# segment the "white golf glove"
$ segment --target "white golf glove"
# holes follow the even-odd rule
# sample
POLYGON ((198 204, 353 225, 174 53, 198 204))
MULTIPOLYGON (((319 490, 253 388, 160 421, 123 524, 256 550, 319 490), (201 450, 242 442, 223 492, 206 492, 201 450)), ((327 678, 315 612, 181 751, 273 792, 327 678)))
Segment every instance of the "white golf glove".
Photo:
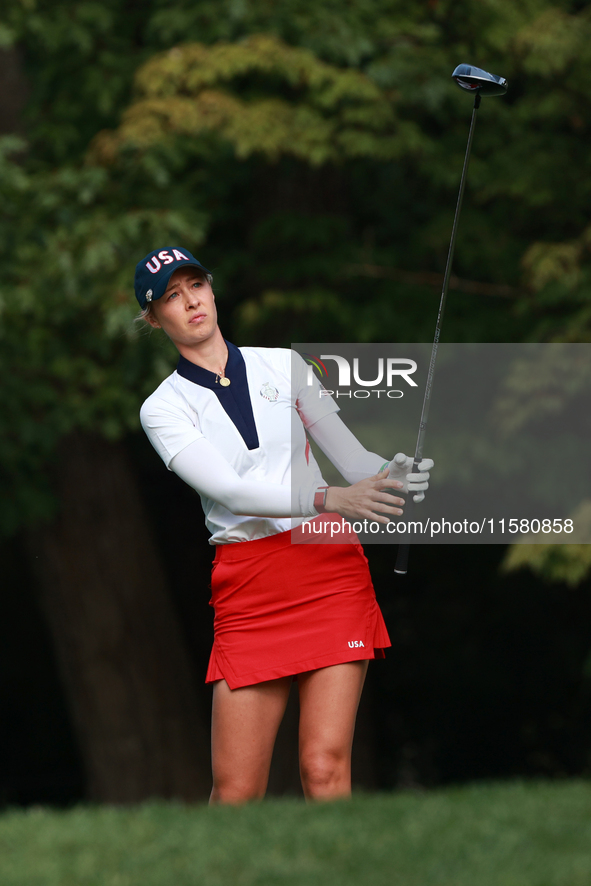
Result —
MULTIPOLYGON (((422 501, 425 496, 425 492, 429 485, 430 470, 434 465, 433 459, 423 459, 419 465, 419 472, 412 474, 413 458, 402 453, 398 453, 388 465, 389 471, 388 478, 403 482, 404 486, 400 491, 413 493, 413 501, 417 503, 422 501)), ((393 490, 394 495, 399 490, 393 490)))

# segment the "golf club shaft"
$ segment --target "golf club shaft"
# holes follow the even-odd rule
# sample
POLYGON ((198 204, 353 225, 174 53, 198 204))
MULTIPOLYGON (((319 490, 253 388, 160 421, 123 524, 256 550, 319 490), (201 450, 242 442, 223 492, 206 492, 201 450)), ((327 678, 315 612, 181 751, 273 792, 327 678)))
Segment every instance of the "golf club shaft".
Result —
MULTIPOLYGON (((480 95, 476 93, 461 179, 444 276, 438 315, 427 378, 415 452, 412 471, 418 473, 418 466, 423 457, 423 448, 428 418, 435 367, 452 265, 459 219, 463 200, 477 111, 480 105, 480 95)), ((399 546, 394 572, 398 574, 406 574, 407 570, 410 544, 402 542, 399 546)))

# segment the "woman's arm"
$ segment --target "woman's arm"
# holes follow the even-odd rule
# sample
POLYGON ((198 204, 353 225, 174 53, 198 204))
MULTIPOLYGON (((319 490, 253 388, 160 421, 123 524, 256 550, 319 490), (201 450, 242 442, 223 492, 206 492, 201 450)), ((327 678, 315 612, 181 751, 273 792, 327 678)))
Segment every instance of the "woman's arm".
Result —
MULTIPOLYGON (((205 438, 200 438, 185 448, 172 459, 170 468, 201 495, 216 501, 232 513, 237 515, 279 518, 317 516, 313 503, 316 485, 299 489, 292 498, 292 487, 242 479, 231 466, 205 438)), ((395 506, 404 504, 404 500, 392 497, 391 493, 402 487, 402 483, 386 478, 385 471, 381 477, 372 476, 345 489, 331 488, 326 502, 334 502, 334 510, 343 516, 376 519, 381 522, 388 522, 387 518, 376 514, 400 515, 402 511, 395 506)))
POLYGON ((316 486, 298 491, 299 501, 292 501, 292 489, 287 486, 243 479, 209 441, 202 437, 189 445, 176 455, 170 463, 170 468, 201 495, 219 503, 233 514, 277 518, 316 516, 316 511, 313 507, 313 497, 316 486))
POLYGON ((321 418, 308 428, 308 433, 322 450, 346 481, 352 484, 377 474, 384 465, 388 463, 387 459, 365 449, 336 413, 331 413, 321 418))
POLYGON ((351 484, 356 484, 362 480, 378 474, 384 467, 388 467, 387 477, 401 481, 400 487, 403 491, 412 493, 415 503, 424 500, 424 493, 429 484, 429 472, 433 465, 432 459, 423 459, 419 466, 419 471, 413 473, 413 458, 399 453, 389 462, 380 456, 365 449, 335 412, 321 418, 308 428, 308 432, 344 478, 351 484))

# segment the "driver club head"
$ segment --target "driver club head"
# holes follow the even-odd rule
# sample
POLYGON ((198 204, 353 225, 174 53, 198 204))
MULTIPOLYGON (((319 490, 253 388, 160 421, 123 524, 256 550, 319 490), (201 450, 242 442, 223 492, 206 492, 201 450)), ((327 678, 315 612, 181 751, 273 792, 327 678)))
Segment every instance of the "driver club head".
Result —
POLYGON ((461 88, 472 93, 477 93, 482 96, 493 96, 504 95, 508 88, 508 83, 505 78, 491 74, 479 68, 466 64, 459 64, 453 72, 452 77, 461 88))

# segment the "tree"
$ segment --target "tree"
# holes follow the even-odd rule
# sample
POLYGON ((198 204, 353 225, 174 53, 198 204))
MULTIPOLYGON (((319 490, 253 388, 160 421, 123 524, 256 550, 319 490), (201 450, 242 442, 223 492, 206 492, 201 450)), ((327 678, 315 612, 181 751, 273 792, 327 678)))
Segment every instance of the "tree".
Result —
MULTIPOLYGON (((53 637, 63 682, 88 780, 87 792, 90 799, 114 802, 138 801, 154 795, 191 800, 206 798, 209 790, 209 752, 200 698, 151 530, 124 449, 117 441, 136 422, 137 390, 148 392, 166 364, 166 352, 158 347, 148 356, 149 343, 129 321, 128 309, 121 319, 116 308, 121 291, 112 272, 122 252, 135 247, 143 235, 175 238, 186 232, 177 213, 129 210, 123 218, 109 200, 109 180, 100 170, 76 168, 35 169, 22 140, 8 135, 2 142, 0 184, 4 200, 1 219, 5 268, 0 335, 0 364, 4 373, 1 445, 2 498, 1 527, 5 535, 24 528, 32 561, 38 568, 39 593, 53 637)), ((191 238, 199 238, 200 228, 190 211, 191 238)))
MULTIPOLYGON (((432 334, 434 307, 430 280, 443 269, 469 114, 466 99, 447 78, 462 56, 510 78, 508 98, 482 105, 456 259, 457 276, 474 284, 452 293, 445 327, 450 340, 587 339, 589 161, 585 137, 589 94, 589 4, 529 0, 525 4, 439 0, 410 6, 398 0, 356 0, 348 4, 253 0, 244 4, 154 0, 141 6, 120 0, 101 3, 9 0, 0 39, 18 46, 30 96, 19 120, 20 137, 6 136, 0 154, 0 255, 2 259, 0 353, 5 398, 0 415, 1 520, 3 532, 45 532, 46 576, 55 575, 56 547, 77 535, 77 526, 60 524, 71 453, 79 464, 95 463, 101 476, 121 476, 124 462, 117 444, 137 425, 137 406, 174 364, 167 345, 134 325, 130 283, 135 262, 158 242, 181 242, 191 249, 206 248, 228 336, 278 346, 299 339, 428 340, 432 334)), ((101 504, 104 533, 119 525, 119 502, 107 495, 101 504)), ((138 538, 149 538, 138 507, 129 505, 138 538)), ((86 574, 94 572, 94 546, 86 539, 86 574)), ((57 599, 53 578, 46 599, 57 599)), ((75 601, 77 584, 66 582, 75 601)))

